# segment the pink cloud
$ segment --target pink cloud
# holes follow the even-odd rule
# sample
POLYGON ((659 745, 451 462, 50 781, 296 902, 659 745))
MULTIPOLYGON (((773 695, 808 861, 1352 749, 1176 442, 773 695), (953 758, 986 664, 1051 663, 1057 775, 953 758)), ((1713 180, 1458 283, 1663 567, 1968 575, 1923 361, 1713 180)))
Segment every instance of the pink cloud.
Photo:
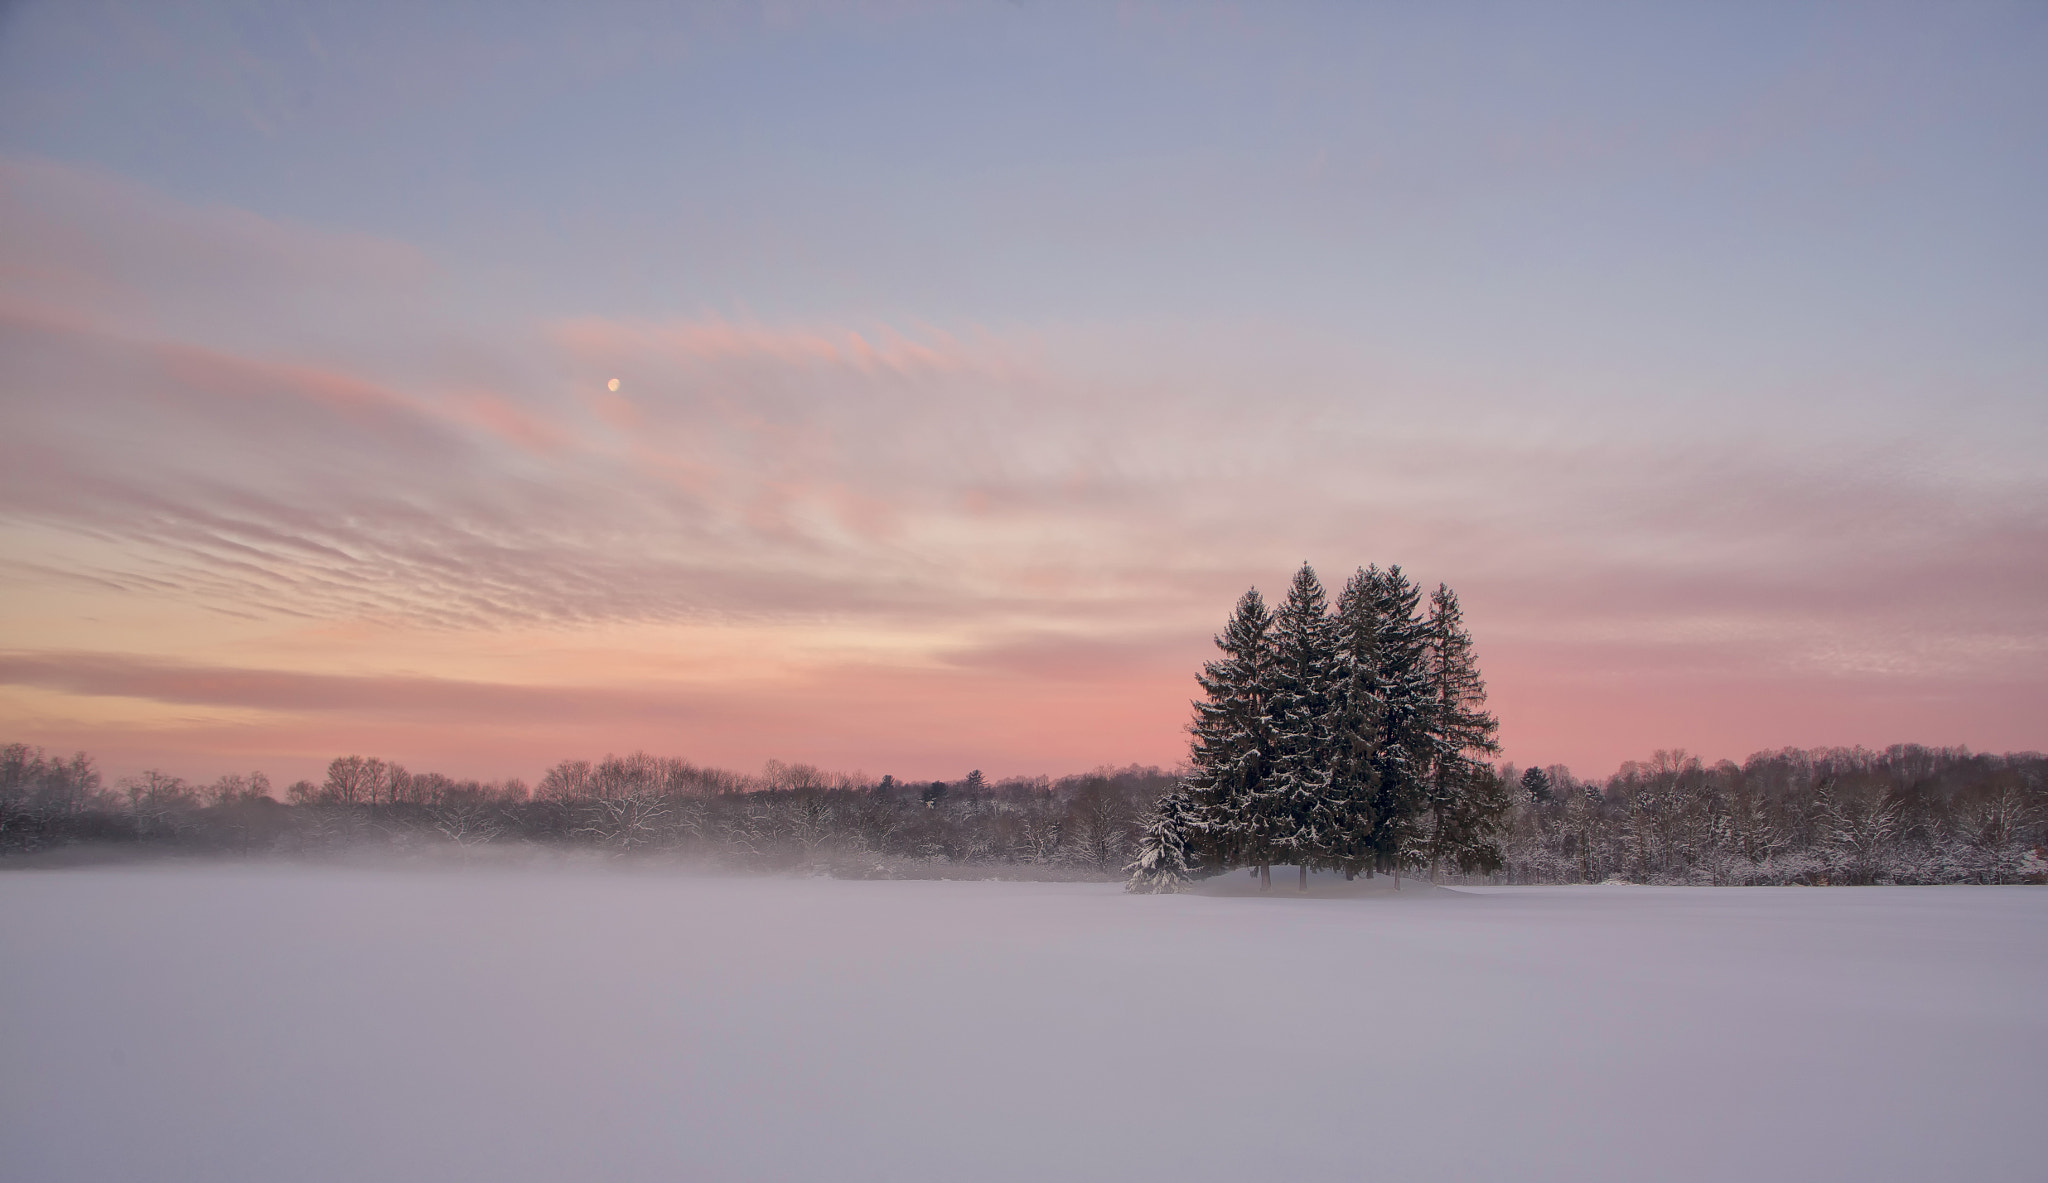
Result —
POLYGON ((0 158, 0 300, 56 311, 130 335, 198 340, 247 339, 253 329, 294 335, 304 321, 386 315, 405 307, 434 280, 423 253, 408 244, 370 235, 290 224, 234 208, 183 204, 122 178, 88 168, 44 160, 0 158))
POLYGON ((555 325, 552 335, 574 355, 594 364, 639 356, 692 365, 759 362, 806 369, 841 368, 872 376, 922 377, 956 375, 987 368, 991 362, 937 329, 926 329, 927 341, 913 340, 888 327, 863 332, 852 328, 775 328, 754 324, 736 324, 719 319, 654 322, 576 318, 555 325))
POLYGON ((544 455, 561 451, 574 443, 574 436, 561 425, 486 391, 472 391, 455 396, 450 402, 457 418, 478 425, 504 441, 529 452, 544 455))

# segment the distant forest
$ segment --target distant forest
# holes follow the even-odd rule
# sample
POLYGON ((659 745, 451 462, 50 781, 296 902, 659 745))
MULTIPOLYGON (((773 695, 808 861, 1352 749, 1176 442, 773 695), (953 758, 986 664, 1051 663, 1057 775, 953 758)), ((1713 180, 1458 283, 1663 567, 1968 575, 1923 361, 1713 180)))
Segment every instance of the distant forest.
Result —
POLYGON ((736 869, 787 870, 855 877, 929 877, 960 867, 977 876, 1005 873, 1056 878, 1120 877, 1142 817, 1175 782, 1174 773, 1136 765, 1068 777, 989 779, 976 770, 954 781, 873 780, 772 761, 752 775, 642 754, 557 763, 538 782, 462 780, 360 755, 334 759, 321 782, 302 781, 277 789, 261 772, 197 784, 153 770, 106 788, 88 755, 54 758, 26 745, 0 747, 0 856, 86 846, 187 853, 311 857, 349 853, 476 857, 513 852, 588 852, 614 858, 685 857, 736 869))
MULTIPOLYGON (((693 858, 729 868, 864 877, 1122 878, 1160 801, 1187 772, 1136 766, 1065 777, 908 782, 851 778, 776 762, 753 776, 645 754, 557 764, 538 783, 465 781, 354 755, 333 761, 325 778, 276 789, 259 773, 196 784, 154 771, 107 786, 84 753, 63 759, 14 743, 0 748, 0 866, 32 852, 130 851, 141 854, 319 858, 366 852, 401 858, 482 858, 552 852, 618 859, 693 858)), ((1444 879, 1495 883, 1825 884, 2041 882, 2048 878, 2048 756, 1900 745, 1886 749, 1787 749, 1714 764, 1663 751, 1602 781, 1580 780, 1564 767, 1492 770, 1512 800, 1502 821, 1500 870, 1444 879)))

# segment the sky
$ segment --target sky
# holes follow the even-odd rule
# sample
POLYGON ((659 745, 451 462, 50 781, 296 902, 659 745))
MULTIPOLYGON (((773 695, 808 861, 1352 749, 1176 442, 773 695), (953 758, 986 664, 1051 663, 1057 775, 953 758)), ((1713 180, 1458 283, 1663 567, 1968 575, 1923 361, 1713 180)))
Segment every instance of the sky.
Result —
POLYGON ((1663 748, 1715 759, 1790 745, 2048 747, 2048 11, 2037 5, 293 4, 29 3, 0 8, 0 739, 93 753, 111 777, 153 766, 199 778, 256 767, 292 779, 356 752, 467 777, 533 776, 555 761, 640 749, 746 770, 772 759, 899 776, 1026 775, 1184 759, 1195 671, 1246 586, 1277 596, 1305 561, 1333 588, 1375 562, 1460 594, 1511 760, 1597 775, 1663 748))

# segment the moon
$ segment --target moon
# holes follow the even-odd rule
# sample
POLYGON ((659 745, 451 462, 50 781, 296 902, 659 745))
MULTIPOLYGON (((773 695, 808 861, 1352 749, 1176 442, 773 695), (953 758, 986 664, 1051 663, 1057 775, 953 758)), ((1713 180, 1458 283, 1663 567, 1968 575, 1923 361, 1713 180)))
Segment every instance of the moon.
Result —
POLYGON ((608 381, 607 386, 608 390, 615 392, 619 390, 620 386, 620 379, 613 378, 608 381))

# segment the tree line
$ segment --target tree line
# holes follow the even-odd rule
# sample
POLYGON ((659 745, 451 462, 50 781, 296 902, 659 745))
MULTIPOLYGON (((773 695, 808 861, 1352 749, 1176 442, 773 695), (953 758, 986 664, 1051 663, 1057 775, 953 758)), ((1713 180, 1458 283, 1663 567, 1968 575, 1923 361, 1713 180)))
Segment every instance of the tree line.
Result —
MULTIPOLYGON (((89 756, 54 757, 23 744, 0 745, 0 856, 86 845, 168 852, 317 856, 359 848, 475 854, 506 848, 585 851, 611 858, 679 855, 741 868, 800 870, 849 875, 1008 874, 1115 877, 1155 851, 1159 817, 1183 810, 1193 773, 1135 766, 1055 779, 875 780, 773 762, 751 775, 641 754, 560 762, 537 782, 460 780, 358 755, 334 760, 322 781, 299 781, 278 792, 260 771, 196 783, 153 770, 106 786, 89 756)), ((1854 884, 2010 883, 2048 881, 2048 755, 1900 745, 1885 749, 1784 749, 1711 764, 1675 751, 1628 763, 1604 780, 1581 780, 1563 765, 1488 770, 1508 800, 1496 832, 1497 868, 1449 872, 1499 883, 1854 884)))
POLYGON ((1622 882, 1702 885, 2018 883, 2048 881, 2048 757, 2039 753, 1983 754, 1964 749, 1897 745, 1884 749, 1785 749, 1709 764, 1681 752, 1659 751, 1648 761, 1628 763, 1604 782, 1580 781, 1564 766, 1501 770, 1517 790, 1505 823, 1502 881, 1520 883, 1622 882))
POLYGON ((1485 687, 1456 594, 1440 583, 1423 610, 1421 589, 1396 566, 1360 568, 1347 582, 1333 607, 1311 566, 1303 564, 1277 610, 1269 610, 1256 587, 1242 595, 1215 644, 1223 656, 1206 664, 1198 679, 1205 697, 1195 704, 1188 773, 1150 817, 1130 870, 1132 891, 1178 892, 1192 880, 1243 867, 1256 868, 1264 890, 1273 864, 1297 866, 1303 891, 1311 870, 1340 870, 1347 878, 1421 868, 1493 873, 1504 864, 1499 838, 1511 797, 1486 758, 1498 752, 1496 720, 1485 709, 1485 687))
POLYGON ((1043 877, 1114 877, 1127 862, 1143 816, 1174 781, 1174 773, 1139 764, 1062 777, 987 778, 977 770, 951 781, 876 779, 772 760, 752 775, 644 753, 558 763, 531 786, 520 780, 482 781, 409 771, 400 763, 354 755, 335 758, 321 781, 301 780, 277 791, 260 771, 196 783, 152 770, 107 787, 88 756, 52 757, 26 744, 0 746, 0 855, 88 844, 195 853, 317 855, 367 849, 478 855, 507 848, 586 851, 616 858, 651 856, 697 858, 736 868, 800 870, 855 876, 924 876, 948 867, 1008 868, 1043 877))

